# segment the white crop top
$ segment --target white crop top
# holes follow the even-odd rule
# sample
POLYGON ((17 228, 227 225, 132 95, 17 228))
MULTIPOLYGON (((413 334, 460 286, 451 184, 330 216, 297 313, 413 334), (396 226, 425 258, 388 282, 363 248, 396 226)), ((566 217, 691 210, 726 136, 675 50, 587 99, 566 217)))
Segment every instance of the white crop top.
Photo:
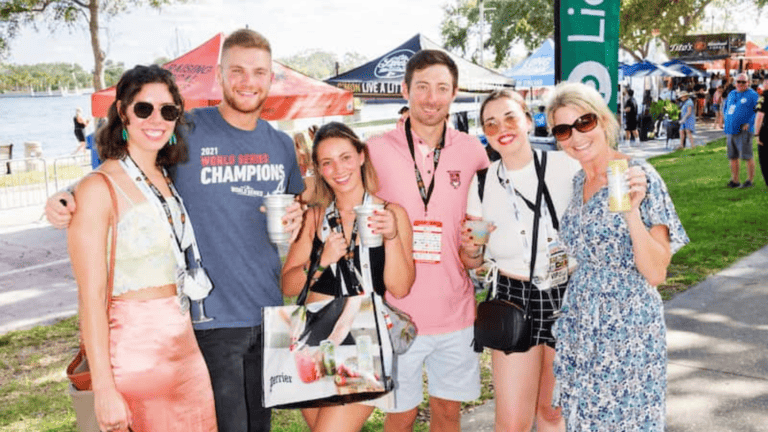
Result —
MULTIPOLYGON (((530 268, 530 246, 525 247, 520 232, 525 230, 529 241, 533 226, 533 212, 520 199, 520 223, 514 218, 514 211, 505 187, 499 183, 497 173, 501 159, 492 163, 488 168, 482 204, 479 199, 477 186, 478 178, 475 174, 469 189, 466 215, 477 216, 492 222, 497 228, 491 233, 486 249, 486 255, 495 260, 500 270, 510 275, 528 279, 530 268)), ((581 168, 579 163, 561 151, 549 151, 548 156, 545 178, 558 218, 562 216, 571 198, 573 186, 573 177, 581 168)), ((530 201, 534 201, 537 184, 537 178, 533 160, 520 170, 508 170, 507 175, 520 193, 530 201)), ((540 276, 546 274, 549 261, 546 223, 551 229, 551 220, 542 218, 540 223, 535 275, 540 276)), ((575 267, 575 260, 569 256, 569 267, 575 267)))
MULTIPOLYGON (((160 215, 154 204, 146 200, 138 203, 133 202, 118 185, 110 178, 112 185, 132 206, 128 209, 123 211, 117 225, 118 235, 117 239, 113 296, 144 288, 175 284, 178 265, 173 249, 176 241, 169 232, 166 219, 160 215)), ((181 210, 175 199, 167 199, 176 229, 180 226, 181 210)), ((189 232, 185 232, 183 238, 182 251, 190 246, 193 235, 189 232)), ((191 224, 187 221, 184 225, 186 231, 191 224)), ((108 244, 108 254, 111 244, 111 240, 108 244)))

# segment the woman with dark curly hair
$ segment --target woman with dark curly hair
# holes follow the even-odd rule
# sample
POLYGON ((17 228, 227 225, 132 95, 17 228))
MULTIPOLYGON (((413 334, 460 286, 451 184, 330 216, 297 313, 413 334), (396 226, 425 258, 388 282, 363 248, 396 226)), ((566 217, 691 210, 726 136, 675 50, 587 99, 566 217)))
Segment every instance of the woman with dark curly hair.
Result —
POLYGON ((96 174, 84 178, 75 189, 77 203, 68 234, 69 251, 74 274, 78 284, 80 325, 91 372, 96 417, 102 431, 183 431, 209 432, 217 429, 212 389, 209 374, 193 333, 188 307, 180 282, 190 283, 190 274, 183 255, 190 246, 196 252, 196 243, 188 215, 165 169, 187 159, 187 146, 179 130, 183 120, 183 100, 170 72, 154 65, 136 67, 125 72, 116 87, 116 98, 109 110, 107 124, 98 132, 97 145, 102 164, 96 174), (115 250, 108 246, 112 217, 117 219, 117 236, 115 250), (117 214, 113 213, 109 187, 116 189, 117 214), (109 254, 114 254, 114 272, 108 276, 109 254), (105 303, 111 294, 112 300, 105 309, 105 303), (109 279, 114 282, 109 294, 109 279))

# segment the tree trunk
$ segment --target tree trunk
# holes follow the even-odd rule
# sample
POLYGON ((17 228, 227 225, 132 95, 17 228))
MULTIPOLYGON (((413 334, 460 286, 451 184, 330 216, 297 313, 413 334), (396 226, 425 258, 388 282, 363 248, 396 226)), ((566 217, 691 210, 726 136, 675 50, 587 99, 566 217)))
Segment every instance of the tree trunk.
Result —
POLYGON ((99 32, 99 0, 90 0, 89 5, 89 30, 91 38, 91 42, 94 59, 93 82, 94 91, 98 91, 104 88, 104 64, 105 56, 100 47, 99 32))

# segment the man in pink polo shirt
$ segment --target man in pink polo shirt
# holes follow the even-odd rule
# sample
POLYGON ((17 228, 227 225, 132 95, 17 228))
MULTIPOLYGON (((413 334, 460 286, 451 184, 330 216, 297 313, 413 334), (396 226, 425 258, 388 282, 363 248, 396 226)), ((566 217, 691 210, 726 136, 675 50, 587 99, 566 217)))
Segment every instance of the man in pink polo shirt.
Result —
POLYGON ((460 402, 477 399, 480 394, 479 360, 472 348, 475 303, 473 286, 459 258, 460 229, 465 215, 468 187, 476 171, 490 165, 484 149, 476 138, 447 127, 446 117, 457 93, 459 68, 445 52, 434 50, 423 50, 416 53, 407 64, 402 90, 403 98, 409 101, 410 114, 404 125, 368 142, 371 159, 378 175, 380 188, 377 195, 386 200, 400 204, 407 210, 413 227, 416 279, 409 295, 402 299, 387 298, 396 306, 407 312, 417 324, 418 336, 409 351, 398 358, 397 387, 395 391, 396 407, 387 414, 384 431, 411 431, 422 399, 422 368, 425 364, 428 376, 431 414, 431 431, 460 431, 460 402))

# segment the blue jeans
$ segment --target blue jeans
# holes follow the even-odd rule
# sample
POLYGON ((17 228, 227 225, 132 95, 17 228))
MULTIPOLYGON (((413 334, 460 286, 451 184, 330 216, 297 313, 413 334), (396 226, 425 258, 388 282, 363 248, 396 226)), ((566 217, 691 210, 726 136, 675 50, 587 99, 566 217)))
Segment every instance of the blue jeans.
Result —
POLYGON ((262 336, 260 327, 250 327, 248 328, 225 328, 196 330, 195 334, 209 371, 213 389, 219 432, 269 432, 271 424, 271 410, 262 407, 262 336))

